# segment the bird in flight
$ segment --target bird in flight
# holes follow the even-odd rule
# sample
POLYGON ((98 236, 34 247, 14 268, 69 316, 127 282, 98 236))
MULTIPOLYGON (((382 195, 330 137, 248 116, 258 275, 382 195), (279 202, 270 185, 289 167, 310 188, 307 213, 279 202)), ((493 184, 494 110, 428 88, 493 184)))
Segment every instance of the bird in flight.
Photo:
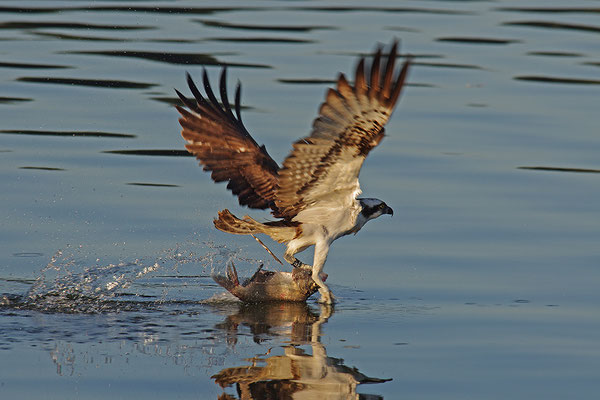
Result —
POLYGON ((177 106, 187 150, 196 157, 215 182, 228 182, 227 187, 239 200, 239 204, 256 209, 270 209, 273 216, 279 220, 262 223, 248 216, 239 219, 227 209, 220 211, 214 222, 215 227, 224 232, 243 235, 266 234, 276 241, 286 244, 284 259, 295 268, 312 269, 312 279, 319 285, 320 302, 331 304, 333 300, 330 290, 323 281, 322 272, 331 244, 340 237, 358 232, 367 222, 384 214, 393 214, 392 209, 381 200, 373 198, 360 198, 361 191, 358 178, 362 164, 370 151, 380 143, 384 136, 384 127, 393 112, 403 87, 411 61, 407 59, 398 72, 396 66, 398 42, 394 41, 386 53, 379 45, 374 56, 368 60, 361 58, 357 64, 353 85, 348 81, 344 74, 340 74, 335 87, 328 90, 309 135, 293 143, 293 148, 281 167, 269 155, 264 145, 259 145, 244 126, 241 117, 241 86, 237 85, 233 111, 228 99, 225 67, 221 72, 219 89, 221 102, 218 101, 211 87, 206 70, 202 71, 205 97, 200 92, 188 73, 186 81, 195 99, 189 99, 176 90, 187 109, 177 106), (314 258, 312 266, 302 263, 294 255, 314 245, 314 258))

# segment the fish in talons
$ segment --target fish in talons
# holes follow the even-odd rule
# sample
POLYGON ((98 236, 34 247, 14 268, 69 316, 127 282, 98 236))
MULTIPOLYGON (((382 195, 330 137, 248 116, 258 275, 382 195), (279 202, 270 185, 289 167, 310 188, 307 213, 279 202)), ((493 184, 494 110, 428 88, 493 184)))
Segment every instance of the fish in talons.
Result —
MULTIPOLYGON (((284 301, 295 302, 301 302, 305 301, 319 289, 319 285, 312 279, 312 274, 310 270, 303 268, 294 268, 292 272, 264 270, 262 263, 252 276, 241 283, 235 266, 232 262, 227 267, 225 274, 213 274, 213 280, 243 302, 251 303, 284 301)), ((327 274, 322 274, 321 279, 326 280, 327 274)))

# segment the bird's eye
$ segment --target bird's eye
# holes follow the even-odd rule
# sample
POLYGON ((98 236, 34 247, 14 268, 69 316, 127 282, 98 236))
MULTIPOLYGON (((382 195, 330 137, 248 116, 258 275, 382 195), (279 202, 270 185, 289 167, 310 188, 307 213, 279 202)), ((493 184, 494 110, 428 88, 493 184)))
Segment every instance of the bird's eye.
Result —
POLYGON ((384 208, 384 204, 383 203, 378 206, 379 209, 383 209, 384 208))

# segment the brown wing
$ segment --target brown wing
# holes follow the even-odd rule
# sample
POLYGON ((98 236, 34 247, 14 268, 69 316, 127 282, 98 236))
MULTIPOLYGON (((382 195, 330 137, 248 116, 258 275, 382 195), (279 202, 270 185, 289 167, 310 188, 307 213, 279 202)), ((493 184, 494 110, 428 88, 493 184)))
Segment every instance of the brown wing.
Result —
POLYGON ((384 136, 384 126, 392 114, 404 83, 411 60, 406 61, 398 74, 395 70, 395 62, 397 55, 397 40, 391 47, 386 63, 382 66, 382 48, 378 48, 370 66, 368 76, 366 75, 364 58, 359 61, 356 71, 354 86, 350 85, 343 74, 339 76, 336 89, 328 89, 325 102, 321 105, 318 118, 314 121, 311 135, 296 142, 291 153, 284 162, 283 167, 279 172, 279 185, 275 202, 280 214, 290 220, 307 206, 318 204, 335 206, 346 200, 353 201, 360 192, 358 177, 363 162, 370 150, 377 146, 384 136))
POLYGON ((259 146, 243 125, 240 113, 240 102, 241 88, 238 82, 235 98, 235 116, 233 113, 227 97, 226 84, 226 69, 223 68, 220 79, 221 106, 217 100, 210 86, 206 70, 203 71, 203 81, 207 99, 202 96, 189 74, 187 74, 187 83, 196 101, 188 99, 176 90, 178 95, 190 111, 178 106, 177 108, 181 115, 179 121, 182 127, 182 136, 187 141, 186 149, 200 161, 205 171, 212 171, 211 176, 215 182, 228 181, 227 188, 238 196, 240 205, 262 209, 275 207, 274 203, 279 167, 267 152, 264 146, 259 146))

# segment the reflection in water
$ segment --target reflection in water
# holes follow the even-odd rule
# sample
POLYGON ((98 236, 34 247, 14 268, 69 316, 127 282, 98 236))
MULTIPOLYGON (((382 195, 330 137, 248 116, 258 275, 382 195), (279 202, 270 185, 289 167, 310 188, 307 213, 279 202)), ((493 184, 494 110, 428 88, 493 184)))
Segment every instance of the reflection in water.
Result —
POLYGON ((59 136, 82 137, 95 137, 118 138, 134 138, 137 136, 133 134, 117 133, 110 132, 88 131, 59 131, 37 130, 21 130, 0 130, 1 135, 2 134, 35 135, 44 136, 59 136))
POLYGON ((18 167, 19 169, 34 170, 54 171, 65 171, 65 169, 56 167, 52 167, 34 166, 21 166, 23 167, 18 167))
POLYGON ((16 80, 21 82, 40 83, 59 84, 77 86, 87 86, 107 88, 141 89, 147 89, 156 86, 155 84, 148 83, 119 80, 82 79, 70 78, 41 77, 21 77, 16 80))
POLYGON ((538 56, 559 57, 582 57, 585 55, 581 53, 562 51, 531 51, 526 53, 527 55, 538 56))
POLYGON ((62 69, 73 68, 70 66, 59 65, 47 64, 35 64, 29 63, 7 62, 0 62, 0 67, 4 68, 21 69, 62 69))
MULTIPOLYGON (((126 38, 120 37, 93 36, 85 35, 79 35, 60 33, 44 31, 31 31, 31 34, 41 37, 53 38, 63 40, 93 41, 104 42, 123 42, 128 40, 126 38)), ((129 40, 132 41, 140 41, 138 40, 129 40)))
POLYGON ((183 368, 183 374, 194 374, 198 370, 203 377, 207 368, 216 372, 211 378, 224 389, 234 386, 236 395, 223 391, 217 398, 234 400, 265 399, 383 399, 380 395, 357 394, 357 386, 364 383, 382 383, 389 380, 368 377, 353 367, 345 365, 342 359, 329 356, 321 340, 323 326, 333 314, 331 306, 322 305, 317 309, 304 303, 275 303, 252 305, 223 301, 219 302, 151 301, 146 302, 110 299, 102 293, 93 298, 94 288, 83 293, 91 299, 85 304, 86 300, 80 295, 80 283, 72 284, 78 277, 68 280, 62 279, 51 288, 42 286, 39 280, 25 283, 32 286, 27 296, 5 294, 0 296, 0 314, 4 319, 4 330, 0 330, 0 349, 9 351, 18 344, 41 348, 50 355, 56 374, 63 376, 84 376, 91 365, 99 379, 132 362, 150 368, 164 368, 165 364, 183 368), (240 363, 240 355, 248 350, 252 356, 267 349, 266 353, 249 358, 245 365, 226 367, 240 363), (60 307, 50 297, 58 297, 57 289, 62 289, 65 306, 60 307), (255 343, 261 344, 259 351, 252 342, 243 342, 249 331, 255 343))
POLYGON ((454 9, 450 10, 446 9, 438 9, 427 7, 428 8, 406 7, 392 7, 370 6, 355 6, 351 7, 343 6, 303 6, 299 7, 291 7, 290 10, 310 11, 319 12, 332 12, 336 13, 343 12, 361 12, 365 11, 370 12, 397 13, 424 14, 458 15, 468 15, 472 14, 471 12, 458 10, 454 9))
POLYGON ((259 11, 264 8, 252 7, 253 8, 239 6, 235 7, 200 7, 182 6, 178 7, 168 6, 148 6, 131 4, 125 5, 86 5, 82 7, 14 7, 6 6, 0 7, 0 12, 38 14, 55 13, 73 11, 81 11, 92 12, 96 11, 111 12, 116 12, 120 13, 125 12, 157 13, 168 14, 184 14, 189 15, 198 14, 202 15, 207 14, 212 14, 220 12, 237 11, 250 11, 254 10, 259 11))
POLYGON ((7 22, 0 23, 0 29, 8 29, 12 30, 21 29, 60 28, 58 29, 76 29, 87 30, 91 29, 98 30, 138 30, 153 29, 155 28, 150 26, 134 25, 99 24, 66 22, 30 21, 9 21, 7 22))
POLYGON ((156 156, 193 157, 190 153, 185 150, 169 149, 136 149, 134 150, 111 150, 103 151, 103 153, 114 154, 127 155, 150 156, 156 156))
POLYGON ((288 79, 280 78, 282 79, 277 79, 277 83, 278 82, 286 84, 317 84, 319 85, 324 84, 328 85, 335 84, 335 80, 327 79, 312 78, 300 79, 288 79))
POLYGON ((8 97, 0 96, 0 104, 8 104, 22 102, 27 102, 32 101, 34 100, 30 98, 14 97, 8 97))
POLYGON ((106 50, 104 51, 65 51, 66 54, 96 55, 100 56, 121 57, 137 58, 174 64, 197 65, 219 65, 220 62, 212 55, 197 53, 175 53, 161 52, 141 51, 119 50, 106 50))
POLYGON ((198 20, 196 22, 202 23, 205 26, 222 28, 227 29, 256 31, 269 31, 292 32, 309 32, 315 30, 321 30, 336 29, 329 26, 306 26, 274 25, 260 25, 238 24, 230 23, 222 21, 198 20))
POLYGON ((600 173, 599 169, 575 168, 561 167, 539 166, 521 166, 517 169, 529 170, 548 171, 565 172, 584 173, 600 173))
POLYGON ((139 186, 158 187, 179 187, 179 185, 171 184, 152 183, 136 182, 128 182, 127 185, 135 186, 139 186))
MULTIPOLYGON (((194 65, 214 65, 236 67, 261 68, 271 68, 269 65, 244 63, 237 63, 227 62, 217 59, 214 55, 198 53, 179 53, 162 51, 160 52, 144 51, 122 50, 105 50, 103 51, 66 51, 65 54, 72 54, 91 55, 113 57, 135 58, 171 64, 194 65)), ((231 54, 224 53, 223 55, 231 56, 231 54)))
POLYGON ((513 22, 506 22, 502 25, 515 26, 521 26, 537 28, 554 29, 559 29, 579 31, 596 33, 600 32, 600 26, 594 26, 579 24, 564 23, 551 21, 517 21, 513 22))
POLYGON ((596 80, 579 78, 571 78, 551 76, 536 76, 532 75, 530 76, 518 76, 514 77, 515 80, 528 81, 534 82, 549 83, 563 84, 586 85, 600 85, 600 80, 596 80))
POLYGON ((496 10, 505 11, 523 13, 540 13, 563 14, 571 14, 575 13, 580 14, 595 14, 600 12, 598 8, 584 7, 542 7, 544 8, 536 7, 500 7, 496 10))
POLYGON ((205 40, 210 41, 232 42, 237 43, 285 43, 294 44, 313 43, 317 42, 316 40, 293 38, 275 37, 249 37, 220 37, 208 38, 205 40))
POLYGON ((229 315, 224 322, 216 326, 226 332, 229 346, 236 346, 239 326, 249 327, 255 341, 260 342, 266 336, 280 335, 289 338, 289 344, 283 347, 283 355, 270 355, 272 348, 266 354, 249 359, 250 365, 226 368, 211 377, 223 388, 235 385, 238 397, 225 393, 220 396, 219 400, 274 399, 381 399, 381 396, 356 394, 356 386, 363 383, 381 383, 389 380, 368 377, 357 370, 343 364, 343 360, 328 356, 325 346, 320 342, 322 325, 327 322, 333 313, 332 306, 320 305, 320 315, 304 303, 271 303, 262 305, 241 305, 237 313, 229 315), (298 346, 309 345, 311 349, 311 355, 298 346))
POLYGON ((496 45, 500 45, 516 43, 522 42, 520 40, 510 39, 491 38, 471 37, 441 37, 436 39, 436 41, 443 42, 449 42, 469 44, 477 44, 496 45))
POLYGON ((445 68, 468 69, 483 69, 482 67, 475 65, 464 64, 450 63, 436 63, 416 62, 412 64, 414 65, 437 68, 445 68))

